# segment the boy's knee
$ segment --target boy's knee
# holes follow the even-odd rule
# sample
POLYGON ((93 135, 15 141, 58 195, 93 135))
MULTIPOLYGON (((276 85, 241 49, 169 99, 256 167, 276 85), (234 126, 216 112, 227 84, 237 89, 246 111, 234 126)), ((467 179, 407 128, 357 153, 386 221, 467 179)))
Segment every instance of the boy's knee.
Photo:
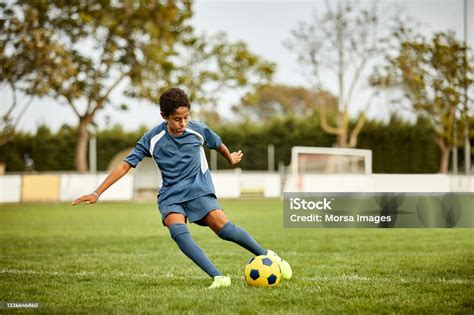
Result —
POLYGON ((181 223, 175 223, 177 224, 173 224, 168 227, 169 229, 170 234, 173 240, 176 240, 181 235, 185 234, 189 234, 189 230, 188 230, 186 225, 181 223))

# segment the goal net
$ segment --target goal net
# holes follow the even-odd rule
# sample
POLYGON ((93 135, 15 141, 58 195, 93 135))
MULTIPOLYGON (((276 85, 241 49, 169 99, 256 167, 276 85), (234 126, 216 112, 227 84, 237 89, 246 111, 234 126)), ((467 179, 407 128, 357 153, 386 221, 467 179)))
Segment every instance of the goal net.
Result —
POLYGON ((291 163, 291 170, 293 175, 320 174, 372 174, 372 150, 340 148, 314 147, 302 147, 298 146, 292 148, 291 163))

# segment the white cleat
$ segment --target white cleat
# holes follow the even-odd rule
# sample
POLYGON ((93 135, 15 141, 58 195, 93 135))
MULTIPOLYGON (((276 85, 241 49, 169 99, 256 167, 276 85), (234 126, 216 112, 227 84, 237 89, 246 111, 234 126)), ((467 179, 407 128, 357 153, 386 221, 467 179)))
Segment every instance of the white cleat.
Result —
POLYGON ((231 284, 231 278, 227 276, 215 276, 213 282, 208 288, 208 289, 212 289, 224 287, 229 287, 231 284))
POLYGON ((280 267, 282 279, 287 280, 291 279, 292 275, 292 271, 291 267, 288 262, 284 260, 280 257, 274 252, 272 250, 268 250, 267 252, 267 256, 268 256, 275 259, 279 265, 280 267))

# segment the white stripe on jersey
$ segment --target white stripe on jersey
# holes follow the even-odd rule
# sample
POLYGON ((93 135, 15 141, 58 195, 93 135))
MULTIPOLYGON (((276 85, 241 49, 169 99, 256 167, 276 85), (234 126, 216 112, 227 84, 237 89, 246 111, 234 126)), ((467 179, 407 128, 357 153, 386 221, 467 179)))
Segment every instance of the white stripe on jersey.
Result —
POLYGON ((153 158, 153 154, 156 143, 164 136, 165 132, 165 130, 162 130, 160 133, 152 137, 150 141, 150 147, 149 149, 151 157, 153 158))
POLYGON ((200 147, 201 159, 201 170, 203 174, 209 169, 205 153, 203 146, 200 147))
POLYGON ((191 129, 187 128, 186 131, 187 131, 194 134, 198 136, 201 141, 200 154, 201 170, 203 174, 209 169, 205 153, 203 146, 204 144, 204 137, 199 133, 191 129))
POLYGON ((186 127, 186 131, 187 131, 194 134, 198 136, 201 141, 201 145, 205 144, 204 143, 204 137, 199 133, 191 129, 187 128, 186 127))

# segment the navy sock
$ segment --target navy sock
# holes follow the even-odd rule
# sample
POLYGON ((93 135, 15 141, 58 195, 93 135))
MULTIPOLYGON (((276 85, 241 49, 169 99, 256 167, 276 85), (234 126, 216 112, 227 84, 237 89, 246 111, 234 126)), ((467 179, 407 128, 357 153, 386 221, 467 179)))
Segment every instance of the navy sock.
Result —
POLYGON ((190 234, 185 224, 172 224, 174 225, 169 226, 169 230, 172 238, 176 242, 183 253, 188 257, 212 278, 216 276, 223 275, 217 268, 209 259, 200 247, 195 243, 190 234))
POLYGON ((218 235, 222 239, 236 243, 256 255, 265 255, 267 252, 267 250, 261 247, 259 243, 258 243, 243 229, 239 227, 234 225, 233 223, 229 221, 223 227, 219 232, 218 235))

